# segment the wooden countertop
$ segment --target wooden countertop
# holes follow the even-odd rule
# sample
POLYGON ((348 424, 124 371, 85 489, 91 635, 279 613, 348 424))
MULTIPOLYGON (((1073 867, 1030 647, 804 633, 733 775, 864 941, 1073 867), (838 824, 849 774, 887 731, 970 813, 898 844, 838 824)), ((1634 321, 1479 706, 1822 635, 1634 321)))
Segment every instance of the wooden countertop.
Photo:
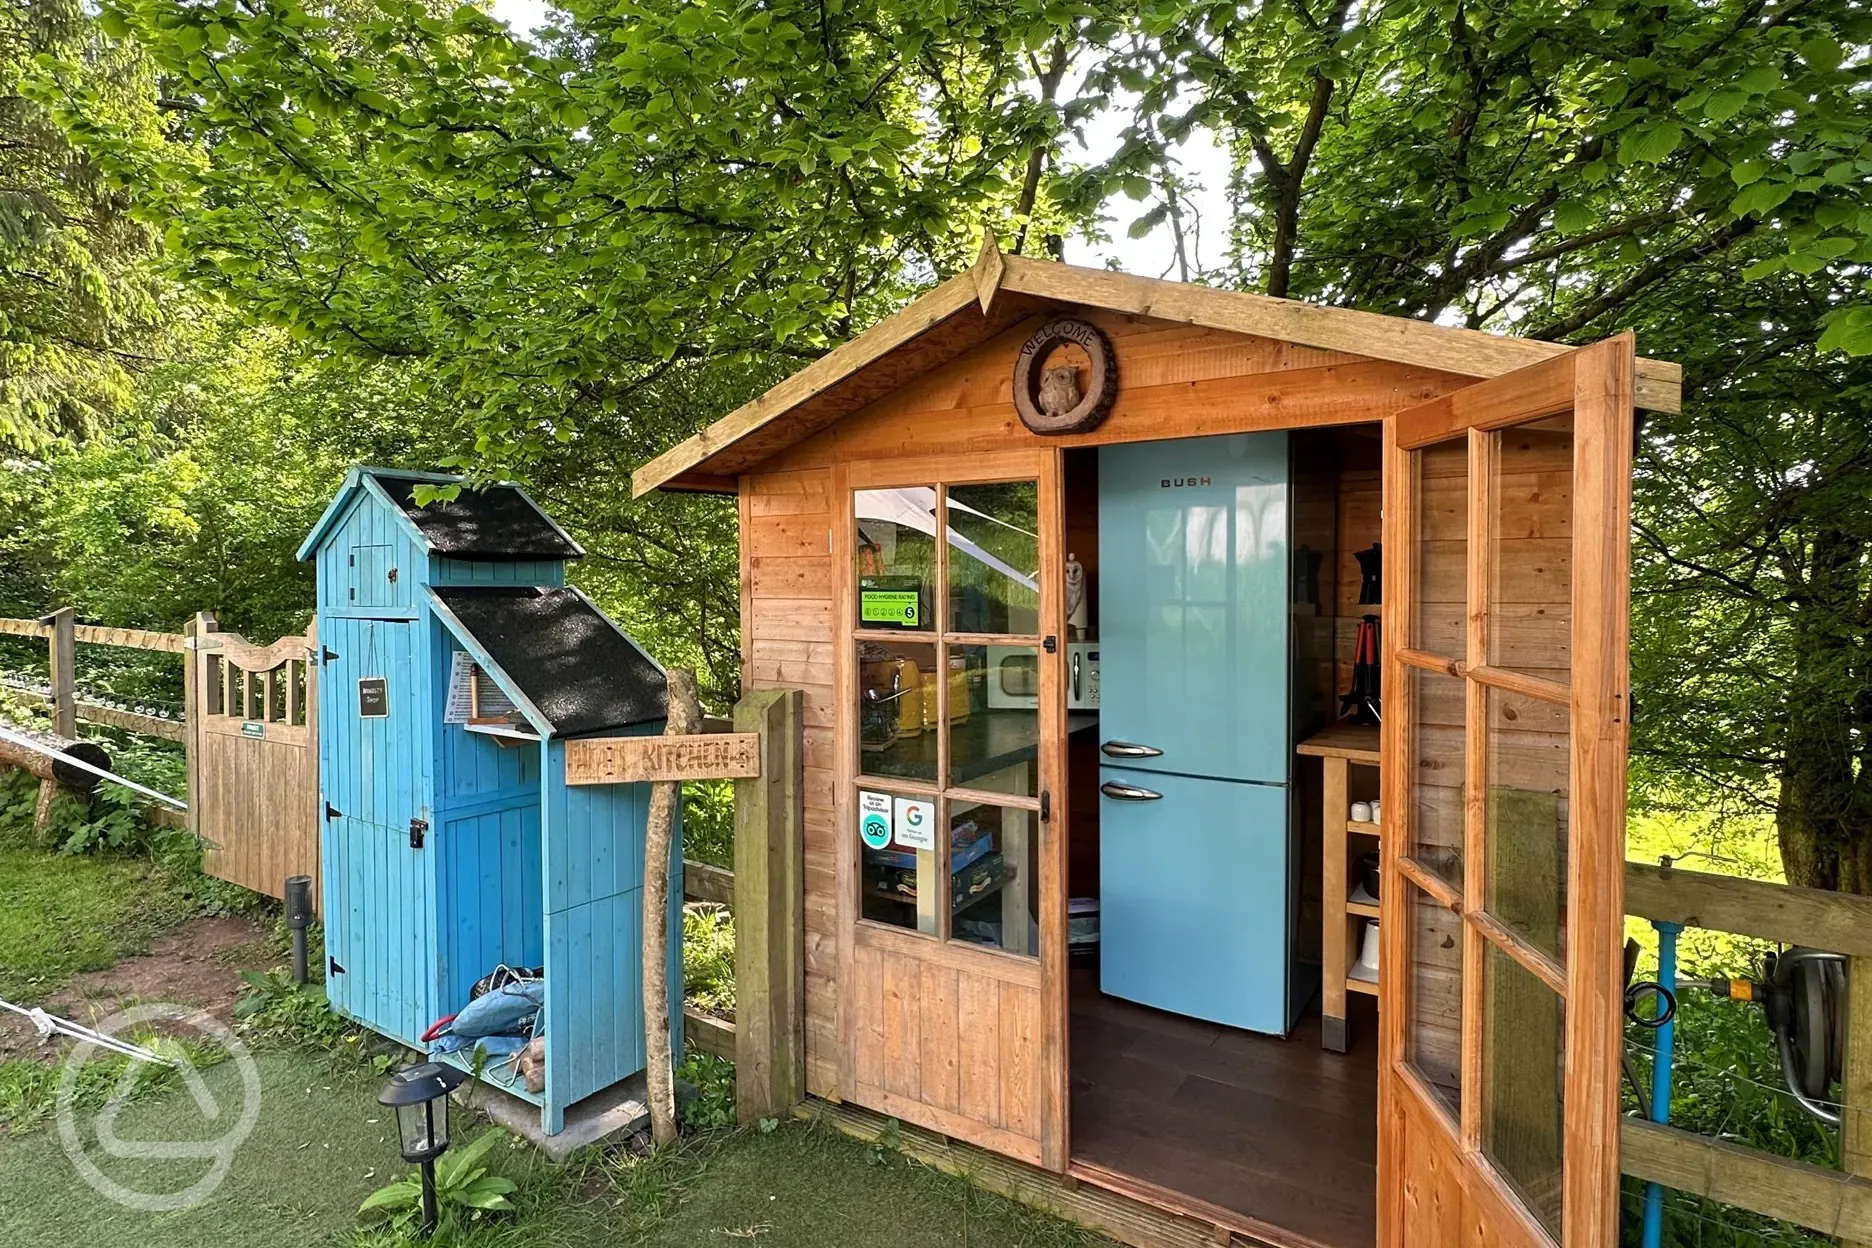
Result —
MULTIPOLYGON (((970 781, 1018 763, 1038 759, 1039 719, 1034 710, 981 710, 973 712, 966 721, 953 724, 951 743, 953 783, 964 786, 970 781)), ((887 779, 894 776, 925 779, 934 774, 937 763, 937 734, 932 728, 913 738, 901 738, 883 750, 864 751, 859 772, 865 776, 887 779)), ((1099 718, 1095 712, 1068 712, 1066 726, 1068 735, 1098 726, 1099 718)))
POLYGON ((1341 721, 1300 743, 1296 748, 1297 753, 1304 756, 1340 758, 1374 766, 1380 764, 1380 728, 1341 721))

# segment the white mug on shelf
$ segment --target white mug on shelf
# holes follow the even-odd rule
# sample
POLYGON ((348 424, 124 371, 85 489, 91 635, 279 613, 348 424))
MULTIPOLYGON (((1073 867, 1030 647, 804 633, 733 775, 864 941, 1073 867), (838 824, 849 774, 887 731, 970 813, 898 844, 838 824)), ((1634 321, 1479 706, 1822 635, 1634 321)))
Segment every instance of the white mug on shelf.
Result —
POLYGON ((1355 822, 1371 822, 1373 818, 1373 809, 1370 803, 1361 801, 1351 803, 1350 812, 1350 819, 1355 822))
POLYGON ((1377 800, 1373 800, 1370 804, 1370 822, 1376 825, 1382 823, 1381 812, 1381 802, 1377 800))

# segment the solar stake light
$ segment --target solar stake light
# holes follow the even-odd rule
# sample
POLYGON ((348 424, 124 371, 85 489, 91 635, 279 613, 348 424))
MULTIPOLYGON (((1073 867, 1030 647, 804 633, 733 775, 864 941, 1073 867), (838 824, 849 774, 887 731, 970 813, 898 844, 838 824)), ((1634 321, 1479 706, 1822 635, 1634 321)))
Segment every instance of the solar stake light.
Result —
POLYGON ((308 979, 307 929, 313 920, 312 881, 309 876, 295 875, 286 877, 284 888, 285 920, 292 933, 294 982, 303 985, 308 979))
POLYGON ((394 1074, 378 1099, 395 1110, 403 1160, 421 1166, 422 1194, 422 1235, 426 1238, 434 1234, 438 1219, 434 1167, 435 1160, 449 1148, 448 1094, 467 1080, 465 1073, 451 1066, 426 1061, 403 1069, 394 1074))

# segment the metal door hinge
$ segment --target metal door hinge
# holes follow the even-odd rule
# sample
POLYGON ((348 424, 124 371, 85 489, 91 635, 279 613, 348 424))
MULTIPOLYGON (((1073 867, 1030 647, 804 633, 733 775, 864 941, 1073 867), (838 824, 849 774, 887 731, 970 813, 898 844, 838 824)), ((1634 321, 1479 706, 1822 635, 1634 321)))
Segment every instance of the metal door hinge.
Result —
POLYGON ((345 968, 336 961, 335 957, 328 957, 328 974, 335 975, 346 974, 345 968))
POLYGON ((1042 823, 1050 821, 1051 813, 1050 791, 1042 790, 1039 797, 1039 818, 1042 823))
POLYGON ((348 589, 348 601, 355 601, 355 595, 356 591, 354 586, 348 589))
POLYGON ((1047 635, 1043 641, 1043 649, 1049 654, 1057 652, 1057 642, 1056 637, 1052 635, 1047 635))
POLYGON ((326 802, 324 807, 325 817, 328 821, 343 817, 341 812, 334 807, 331 803, 326 802))
POLYGON ((327 665, 336 660, 339 659, 340 655, 328 647, 322 647, 322 663, 327 665))
POLYGON ((429 827, 428 821, 419 817, 413 817, 409 824, 409 845, 411 849, 419 850, 423 848, 426 833, 429 827))

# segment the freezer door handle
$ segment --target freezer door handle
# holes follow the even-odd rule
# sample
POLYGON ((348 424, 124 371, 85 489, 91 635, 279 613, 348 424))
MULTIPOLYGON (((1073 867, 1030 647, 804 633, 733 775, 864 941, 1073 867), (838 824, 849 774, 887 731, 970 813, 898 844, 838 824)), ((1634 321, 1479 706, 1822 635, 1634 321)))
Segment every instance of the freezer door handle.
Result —
POLYGON ((1163 795, 1147 788, 1119 782, 1106 782, 1100 786, 1101 793, 1114 799, 1128 801, 1147 801, 1160 800, 1163 795))
POLYGON ((1161 757, 1163 750, 1152 746, 1114 740, 1102 743, 1100 751, 1108 757, 1128 759, 1161 757))

